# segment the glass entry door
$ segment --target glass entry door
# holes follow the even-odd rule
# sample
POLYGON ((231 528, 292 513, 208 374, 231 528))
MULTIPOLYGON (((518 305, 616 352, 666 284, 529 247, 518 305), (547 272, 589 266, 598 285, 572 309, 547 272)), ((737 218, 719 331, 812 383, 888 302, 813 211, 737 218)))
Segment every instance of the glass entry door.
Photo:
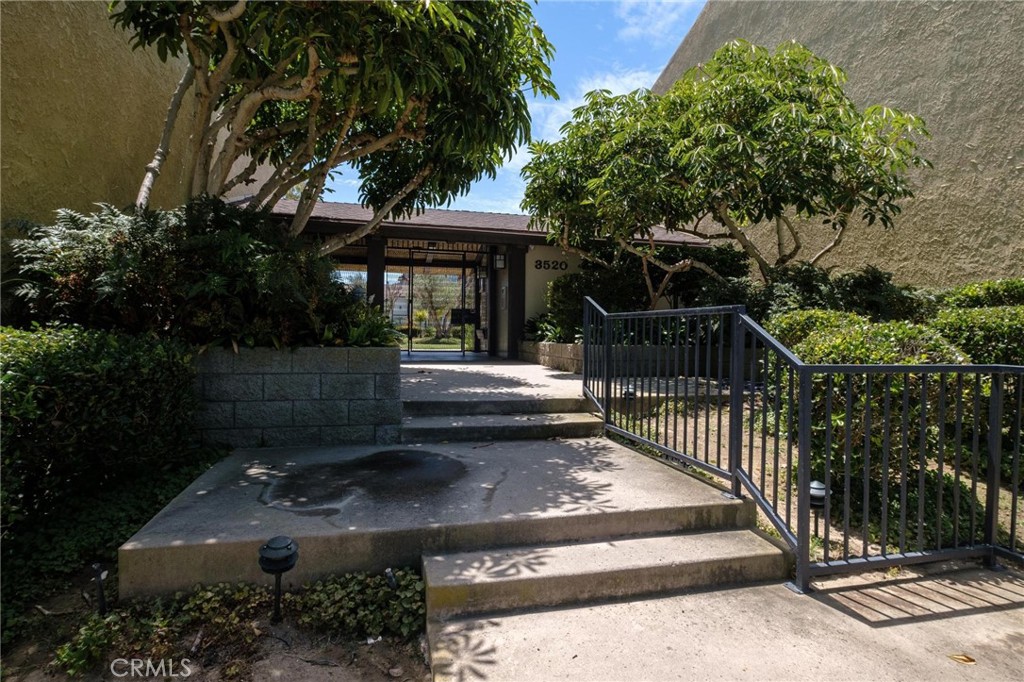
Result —
POLYGON ((408 249, 408 258, 402 267, 394 262, 388 269, 386 292, 386 305, 397 328, 404 317, 407 352, 458 352, 463 354, 477 350, 479 343, 477 335, 479 300, 476 281, 476 268, 465 252, 408 249))

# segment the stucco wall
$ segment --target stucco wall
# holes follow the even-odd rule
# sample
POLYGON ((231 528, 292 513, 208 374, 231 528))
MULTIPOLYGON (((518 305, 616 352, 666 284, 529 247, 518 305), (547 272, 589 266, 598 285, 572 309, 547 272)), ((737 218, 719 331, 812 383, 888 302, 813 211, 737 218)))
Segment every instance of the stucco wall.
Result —
POLYGON ((574 254, 567 254, 554 245, 531 246, 526 256, 525 291, 525 316, 527 320, 548 311, 545 301, 549 282, 563 275, 579 271, 580 257, 574 254))
MULTIPOLYGON (((872 264, 895 272, 900 281, 923 285, 952 284, 986 278, 1024 276, 1024 79, 1020 73, 1024 48, 1024 2, 803 2, 773 1, 739 2, 710 0, 655 85, 654 90, 662 93, 688 68, 705 60, 725 42, 740 37, 771 48, 793 38, 848 72, 847 91, 859 105, 888 104, 923 116, 933 137, 920 147, 935 167, 913 172, 914 199, 907 201, 893 231, 856 224, 843 245, 822 262, 845 270, 872 264)), ((805 246, 804 258, 814 254, 813 247, 827 242, 831 235, 823 234, 805 246)), ((762 229, 759 239, 771 252, 772 235, 762 229)))
MULTIPOLYGON (((99 200, 123 207, 134 201, 146 164, 150 161, 158 141, 170 96, 184 69, 185 60, 161 63, 152 51, 131 51, 127 35, 109 22, 106 2, 23 2, 4 0, 0 5, 0 215, 0 220, 23 218, 39 221, 50 221, 56 208, 66 207, 89 212, 99 200)), ((153 206, 167 206, 182 202, 187 193, 182 181, 182 153, 184 137, 179 130, 163 173, 156 185, 152 199, 153 206)))

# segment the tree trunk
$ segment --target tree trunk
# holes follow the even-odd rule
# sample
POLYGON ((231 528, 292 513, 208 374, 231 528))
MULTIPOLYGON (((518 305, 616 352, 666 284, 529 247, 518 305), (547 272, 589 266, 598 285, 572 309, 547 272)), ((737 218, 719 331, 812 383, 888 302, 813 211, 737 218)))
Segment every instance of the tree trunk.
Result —
POLYGON ((146 209, 149 203, 151 192, 156 179, 168 154, 172 135, 184 96, 193 83, 195 70, 189 65, 181 77, 170 102, 161 137, 153 159, 148 165, 135 202, 137 207, 141 210, 146 209))

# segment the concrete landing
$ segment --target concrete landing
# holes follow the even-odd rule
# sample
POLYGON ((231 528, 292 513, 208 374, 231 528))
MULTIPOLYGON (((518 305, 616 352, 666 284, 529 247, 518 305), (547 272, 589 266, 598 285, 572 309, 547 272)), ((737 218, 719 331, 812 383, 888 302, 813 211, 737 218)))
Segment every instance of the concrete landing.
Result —
POLYGON ((268 583, 255 562, 260 543, 281 533, 298 539, 301 555, 296 569, 286 575, 285 584, 293 586, 330 573, 420 564, 421 553, 475 550, 488 547, 577 542, 640 535, 752 525, 755 511, 751 502, 729 499, 718 489, 602 438, 406 446, 371 446, 237 451, 195 481, 119 550, 120 595, 130 597, 165 593, 204 583, 241 580, 268 583), (424 461, 417 464, 409 455, 374 456, 381 451, 412 453, 424 461))
POLYGON ((1024 574, 1018 571, 995 572, 976 569, 938 576, 885 579, 878 574, 847 578, 825 585, 809 596, 797 595, 780 584, 693 593, 663 598, 427 624, 435 682, 485 679, 489 682, 720 680, 803 680, 814 682, 829 680, 979 680, 1019 680, 1024 666, 1024 574), (966 653, 966 665, 953 658, 966 653))
POLYGON ((402 442, 407 443, 429 443, 447 441, 478 441, 499 440, 595 437, 603 434, 604 420, 588 413, 545 413, 540 414, 468 415, 417 417, 404 417, 402 427, 402 442))
MULTIPOLYGON (((565 372, 530 363, 497 359, 486 363, 410 363, 401 365, 401 396, 405 403, 444 402, 456 401, 466 404, 483 401, 512 401, 517 402, 544 401, 582 401, 582 379, 580 375, 565 372)), ((570 412, 574 409, 549 409, 545 411, 570 412)))
POLYGON ((601 542, 525 547, 445 555, 423 555, 427 610, 433 618, 475 613, 529 609, 541 606, 556 606, 730 584, 784 580, 790 575, 791 565, 788 552, 754 531, 737 529, 680 535, 622 539, 601 542))

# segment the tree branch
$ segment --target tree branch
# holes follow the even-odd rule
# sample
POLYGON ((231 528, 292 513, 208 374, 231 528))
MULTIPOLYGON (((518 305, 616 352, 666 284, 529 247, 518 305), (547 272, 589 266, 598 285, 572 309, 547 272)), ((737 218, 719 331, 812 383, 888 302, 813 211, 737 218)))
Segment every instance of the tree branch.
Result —
POLYGON ((161 137, 153 159, 148 165, 136 199, 136 206, 140 209, 144 209, 148 206, 152 188, 166 158, 168 154, 172 135, 184 96, 194 81, 194 69, 189 66, 185 70, 174 92, 169 105, 161 137))
POLYGON ((820 251, 809 261, 811 265, 815 265, 826 255, 841 244, 847 228, 848 220, 848 215, 847 219, 839 221, 839 227, 832 241, 820 251))
POLYGON ((212 7, 207 7, 208 16, 215 21, 221 24, 228 23, 237 19, 242 15, 246 7, 247 0, 238 0, 233 6, 223 11, 218 11, 212 7))
POLYGON ((766 260, 757 248, 729 216, 727 207, 724 202, 720 202, 716 207, 716 217, 720 223, 724 224, 731 235, 757 264, 762 277, 767 281, 769 280, 770 266, 766 260))
POLYGON ((328 255, 347 245, 355 242, 373 232, 380 223, 394 208, 400 202, 421 185, 432 174, 434 167, 432 163, 428 163, 424 168, 419 171, 401 190, 394 195, 379 209, 375 213, 372 219, 355 231, 346 235, 337 235, 326 242, 320 249, 321 254, 328 255))

